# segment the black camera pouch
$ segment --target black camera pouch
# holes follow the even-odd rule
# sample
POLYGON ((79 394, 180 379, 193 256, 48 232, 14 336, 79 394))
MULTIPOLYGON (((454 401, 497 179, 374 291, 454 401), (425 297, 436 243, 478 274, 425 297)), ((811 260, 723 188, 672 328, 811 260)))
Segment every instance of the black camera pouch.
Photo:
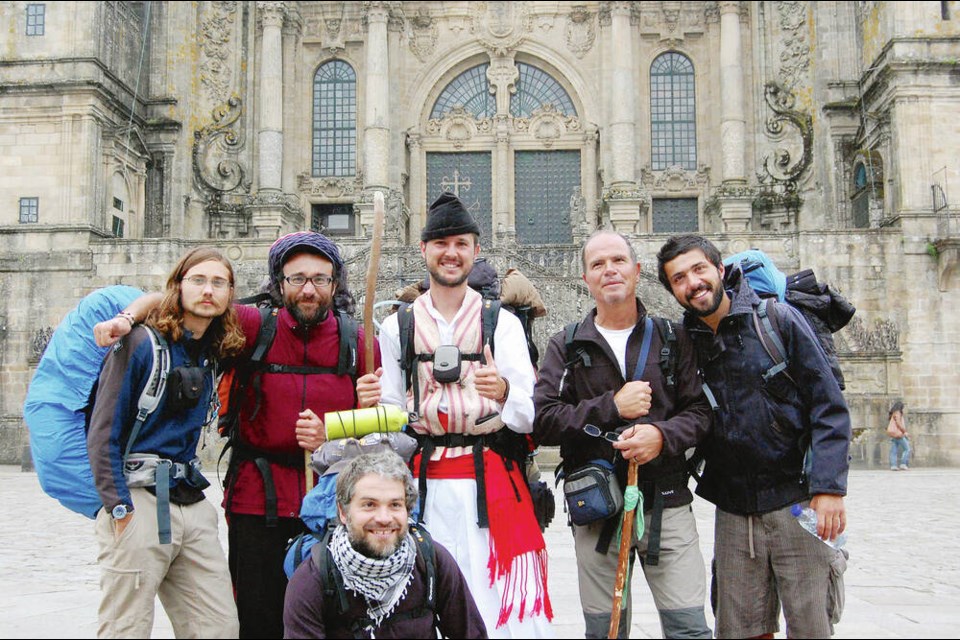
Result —
POLYGON ((204 389, 204 376, 207 370, 203 367, 192 367, 183 366, 172 369, 168 375, 167 384, 167 395, 165 403, 165 410, 171 414, 177 413, 196 406, 204 389))

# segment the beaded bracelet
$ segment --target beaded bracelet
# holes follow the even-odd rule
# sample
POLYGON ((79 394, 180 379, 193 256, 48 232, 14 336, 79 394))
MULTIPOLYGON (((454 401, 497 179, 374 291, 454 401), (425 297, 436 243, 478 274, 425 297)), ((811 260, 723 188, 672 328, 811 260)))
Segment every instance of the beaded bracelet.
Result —
POLYGON ((121 311, 116 314, 116 317, 125 318, 130 324, 131 328, 136 325, 136 320, 133 314, 127 311, 121 311))

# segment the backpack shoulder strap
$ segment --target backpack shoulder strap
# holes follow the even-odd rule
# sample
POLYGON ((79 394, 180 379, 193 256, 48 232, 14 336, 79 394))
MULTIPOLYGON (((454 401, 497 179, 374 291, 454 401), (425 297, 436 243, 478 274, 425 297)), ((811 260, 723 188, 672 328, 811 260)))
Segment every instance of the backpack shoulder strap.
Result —
POLYGON ((788 366, 787 353, 781 335, 776 308, 776 303, 771 297, 762 300, 753 310, 753 319, 756 332, 765 350, 775 364, 762 375, 765 382, 782 371, 788 378, 792 379, 787 371, 788 366))
POLYGON ((481 363, 486 364, 482 356, 483 346, 489 344, 491 348, 491 352, 495 354, 494 336, 499 317, 499 313, 501 306, 500 300, 484 299, 481 314, 481 331, 482 335, 481 350, 481 363))
POLYGON ((415 370, 414 325, 414 315, 412 303, 402 303, 397 312, 400 349, 400 365, 404 380, 404 388, 409 390, 411 383, 411 377, 415 370))
POLYGON ((337 375, 349 375, 355 382, 357 375, 358 324, 347 312, 338 310, 337 315, 339 334, 339 356, 337 370, 337 375))
POLYGON ((138 400, 138 412, 126 446, 123 459, 124 463, 129 455, 136 439, 147 418, 157 409, 164 395, 167 379, 171 365, 169 346, 164 336, 150 326, 143 325, 150 339, 152 348, 152 362, 150 374, 138 400))
POLYGON ((250 361, 256 365, 263 361, 273 342, 276 335, 277 327, 277 318, 279 311, 279 307, 262 307, 260 310, 260 316, 261 320, 250 361))
POLYGON ((434 622, 436 627, 437 616, 435 612, 436 608, 437 573, 436 564, 436 552, 432 538, 424 527, 417 525, 412 525, 408 528, 414 538, 417 548, 418 561, 422 559, 424 572, 426 579, 426 599, 423 606, 434 612, 434 622))
POLYGON ((671 321, 661 317, 651 317, 657 329, 661 341, 661 345, 659 365, 666 384, 669 389, 676 389, 676 377, 677 365, 679 356, 677 346, 677 338, 676 331, 671 321))
POLYGON ((329 605, 336 601, 336 609, 340 615, 344 615, 349 607, 342 575, 333 560, 329 545, 333 530, 337 525, 329 522, 321 540, 310 548, 311 560, 315 563, 321 578, 324 600, 329 605))
POLYGON ((565 366, 568 369, 574 365, 578 360, 582 362, 585 367, 591 367, 591 359, 584 349, 574 347, 574 337, 579 327, 580 321, 568 323, 565 327, 564 331, 565 337, 565 355, 566 359, 565 366))

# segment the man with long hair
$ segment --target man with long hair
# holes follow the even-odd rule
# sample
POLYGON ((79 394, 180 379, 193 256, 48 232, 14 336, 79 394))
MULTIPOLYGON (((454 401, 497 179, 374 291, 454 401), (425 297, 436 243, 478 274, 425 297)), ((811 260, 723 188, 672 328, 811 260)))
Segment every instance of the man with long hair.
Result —
MULTIPOLYGON (((108 353, 101 370, 88 433, 88 448, 95 484, 105 507, 97 514, 95 528, 99 549, 102 597, 98 617, 98 637, 149 637, 153 627, 155 598, 158 594, 177 637, 232 638, 238 634, 237 614, 230 587, 228 566, 219 542, 217 509, 204 499, 203 489, 210 485, 200 473, 196 452, 202 429, 212 418, 218 361, 241 351, 245 340, 232 306, 234 275, 231 263, 213 247, 199 247, 186 252, 168 276, 162 302, 146 319, 146 326, 136 327, 108 353), (168 381, 159 408, 138 421, 138 402, 151 377, 158 351, 153 347, 156 340, 165 340, 169 353, 168 381)), ((117 320, 134 325, 128 312, 123 310, 117 320)))
MULTIPOLYGON (((341 334, 346 335, 353 305, 343 260, 335 242, 316 232, 294 232, 275 240, 268 254, 270 314, 244 304, 233 307, 246 342, 234 365, 238 379, 230 399, 230 411, 220 424, 230 436, 230 462, 223 502, 227 517, 230 574, 233 581, 242 638, 280 637, 283 632, 283 599, 287 581, 283 566, 287 541, 308 530, 299 515, 307 484, 303 451, 315 451, 326 439, 321 415, 356 408, 355 383, 351 375, 339 372, 341 334), (275 334, 256 366, 250 361, 267 321, 275 323, 275 334)), ((101 346, 130 329, 127 322, 116 319, 94 327, 101 346)), ((344 347, 354 350, 345 356, 356 363, 356 376, 366 373, 362 356, 365 340, 362 328, 357 328, 355 343, 344 347)), ((157 305, 157 294, 145 294, 126 307, 135 321, 145 316, 147 310, 157 305)), ((375 364, 379 367, 380 355, 374 344, 375 364)))

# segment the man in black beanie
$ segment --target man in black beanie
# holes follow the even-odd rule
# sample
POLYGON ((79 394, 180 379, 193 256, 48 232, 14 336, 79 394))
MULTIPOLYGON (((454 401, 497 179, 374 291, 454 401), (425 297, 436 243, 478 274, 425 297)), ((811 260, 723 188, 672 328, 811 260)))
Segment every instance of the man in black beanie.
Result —
POLYGON ((490 344, 483 341, 483 308, 486 303, 479 293, 469 287, 468 279, 480 250, 480 226, 454 194, 444 193, 430 206, 419 244, 431 282, 428 291, 383 322, 380 333, 383 368, 357 380, 358 405, 394 404, 412 413, 410 423, 422 448, 412 461, 414 475, 421 478, 421 517, 434 539, 453 553, 467 581, 487 627, 498 637, 542 638, 554 636, 549 624, 552 614, 547 588, 547 556, 543 537, 535 517, 523 467, 492 450, 513 435, 532 432, 534 372, 521 322, 507 310, 498 309, 492 343, 496 349, 496 361, 490 344), (404 335, 410 348, 401 348, 401 314, 404 335))

